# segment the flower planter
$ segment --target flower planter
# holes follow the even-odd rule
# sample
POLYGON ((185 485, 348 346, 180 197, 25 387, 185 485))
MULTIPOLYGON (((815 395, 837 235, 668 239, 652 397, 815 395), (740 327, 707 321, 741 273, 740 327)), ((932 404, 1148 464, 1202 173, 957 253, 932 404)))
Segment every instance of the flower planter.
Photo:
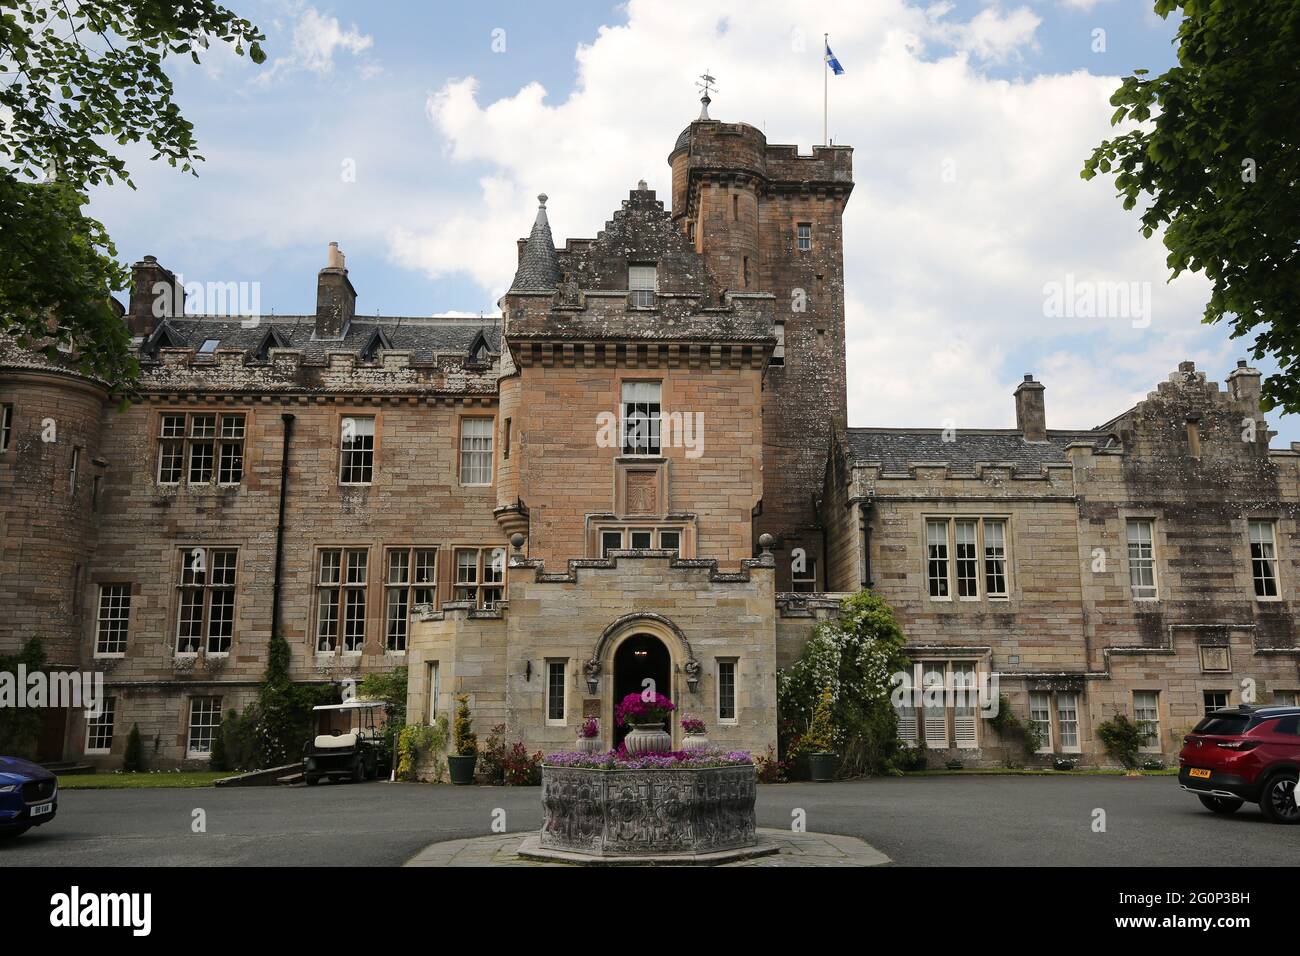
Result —
POLYGON ((651 753, 667 753, 672 751, 672 738, 664 728, 662 722, 652 724, 632 724, 632 729, 625 738, 624 744, 628 753, 633 755, 651 753))
POLYGON ((837 761, 837 755, 833 753, 811 753, 807 755, 810 778, 812 782, 828 782, 833 780, 837 761))
POLYGON ((575 750, 579 752, 590 753, 598 753, 602 752, 606 749, 603 745, 602 741, 597 737, 587 738, 581 737, 576 740, 575 750))
POLYGON ((755 814, 756 780, 753 765, 690 769, 609 770, 546 766, 542 767, 542 799, 545 819, 540 836, 540 847, 606 857, 709 853, 733 848, 752 847, 756 844, 755 814))
POLYGON ((458 785, 471 785, 474 781, 474 773, 477 760, 477 754, 469 755, 450 755, 446 758, 448 763, 449 775, 452 783, 458 785))
POLYGON ((685 734, 682 740, 682 750, 689 752, 703 751, 709 749, 709 742, 707 734, 685 734))

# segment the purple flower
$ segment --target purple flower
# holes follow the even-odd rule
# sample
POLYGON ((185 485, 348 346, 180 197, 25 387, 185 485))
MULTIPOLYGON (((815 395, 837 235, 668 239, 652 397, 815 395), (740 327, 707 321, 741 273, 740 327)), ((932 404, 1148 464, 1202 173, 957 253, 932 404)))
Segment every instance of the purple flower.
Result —
POLYGON ((597 737, 599 733, 599 723, 596 717, 587 717, 582 724, 579 733, 580 737, 586 739, 592 739, 597 737))
POLYGON ((545 766, 613 770, 668 769, 700 769, 729 766, 753 765, 752 755, 746 751, 684 751, 630 756, 621 748, 601 754, 573 752, 559 752, 545 756, 542 761, 545 766))

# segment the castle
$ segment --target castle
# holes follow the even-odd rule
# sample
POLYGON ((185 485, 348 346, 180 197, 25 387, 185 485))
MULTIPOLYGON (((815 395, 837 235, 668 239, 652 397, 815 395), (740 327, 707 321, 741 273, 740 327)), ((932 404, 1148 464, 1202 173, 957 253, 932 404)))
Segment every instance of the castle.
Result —
MULTIPOLYGON (((40 758, 119 766, 129 729, 137 724, 157 767, 205 760, 222 713, 253 701, 273 629, 289 640, 295 681, 334 682, 407 666, 410 720, 432 721, 466 693, 481 728, 501 721, 531 749, 568 749, 585 716, 611 729, 614 703, 647 680, 705 722, 716 745, 761 751, 777 739, 776 678, 844 595, 869 586, 894 607, 908 641, 912 684, 996 682, 1011 711, 1040 730, 1044 753, 1105 763, 1095 726, 1118 712, 1142 721, 1149 754, 1169 760, 1206 708, 1242 702, 1295 701, 1300 680, 1294 616, 1300 450, 1272 448, 1259 407, 1260 373, 1240 363, 1222 389, 1187 362, 1132 409, 1088 432, 1048 429, 1043 385, 1028 376, 1015 388, 1016 429, 951 431, 847 425, 842 215, 853 188, 851 148, 771 146, 755 127, 710 120, 707 109, 673 144, 671 208, 641 183, 595 237, 555 245, 541 199, 498 318, 361 317, 345 257, 332 243, 312 315, 238 318, 185 314, 177 278, 150 255, 135 264, 129 307, 119 306, 141 365, 138 393, 127 407, 71 364, 0 342, 0 653, 40 635, 54 667, 103 673, 108 703, 97 718, 65 709, 45 713, 40 758)), ((999 763, 1013 747, 968 708, 941 701, 903 710, 900 735, 938 760, 999 763)))

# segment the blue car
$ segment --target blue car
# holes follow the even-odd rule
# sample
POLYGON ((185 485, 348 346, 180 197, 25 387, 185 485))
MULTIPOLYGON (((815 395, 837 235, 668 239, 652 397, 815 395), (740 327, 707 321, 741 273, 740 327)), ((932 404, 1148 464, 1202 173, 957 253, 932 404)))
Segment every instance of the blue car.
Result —
POLYGON ((19 758, 0 756, 0 839, 16 836, 35 826, 40 826, 54 819, 57 811, 57 776, 39 766, 19 758))

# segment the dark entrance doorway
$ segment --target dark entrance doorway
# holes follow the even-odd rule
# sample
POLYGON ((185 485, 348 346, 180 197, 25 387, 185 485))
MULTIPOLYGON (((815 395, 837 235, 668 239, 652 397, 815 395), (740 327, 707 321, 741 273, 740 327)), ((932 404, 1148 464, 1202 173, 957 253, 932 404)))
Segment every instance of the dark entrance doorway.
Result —
MULTIPOLYGON (((636 634, 624 641, 615 652, 613 666, 614 708, 628 694, 642 692, 645 688, 643 681, 648 678, 653 680, 656 692, 667 697, 671 697, 671 662, 669 652, 661 640, 649 634, 636 634)), ((616 724, 613 730, 613 745, 616 749, 621 744, 629 729, 616 724)), ((671 725, 665 728, 672 731, 671 725)))

